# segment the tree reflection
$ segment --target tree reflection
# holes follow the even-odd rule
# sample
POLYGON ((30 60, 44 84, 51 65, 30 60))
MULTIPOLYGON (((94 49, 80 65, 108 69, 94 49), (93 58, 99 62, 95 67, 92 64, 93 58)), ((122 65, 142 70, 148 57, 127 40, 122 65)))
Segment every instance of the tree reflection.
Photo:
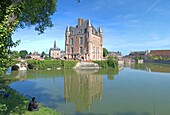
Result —
POLYGON ((163 72, 170 73, 170 65, 166 64, 162 64, 152 63, 145 63, 143 64, 137 64, 131 65, 131 68, 134 69, 142 70, 154 72, 163 72))
POLYGON ((109 81, 110 80, 114 80, 114 75, 118 74, 119 70, 119 68, 113 68, 115 69, 111 68, 107 68, 109 69, 102 69, 97 72, 97 74, 102 74, 100 75, 105 74, 106 74, 109 81))

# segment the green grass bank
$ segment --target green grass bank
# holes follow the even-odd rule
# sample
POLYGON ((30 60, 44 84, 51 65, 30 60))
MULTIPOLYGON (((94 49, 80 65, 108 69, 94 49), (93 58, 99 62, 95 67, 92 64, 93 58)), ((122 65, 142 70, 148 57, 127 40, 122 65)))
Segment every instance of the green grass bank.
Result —
POLYGON ((4 77, 0 77, 0 87, 4 89, 6 89, 4 90, 10 94, 8 98, 4 98, 2 94, 0 96, 0 115, 58 115, 62 114, 54 110, 47 107, 45 107, 40 104, 39 105, 39 111, 31 111, 31 112, 27 110, 29 101, 27 98, 21 95, 16 91, 10 88, 8 85, 9 84, 14 81, 16 80, 14 79, 4 77))

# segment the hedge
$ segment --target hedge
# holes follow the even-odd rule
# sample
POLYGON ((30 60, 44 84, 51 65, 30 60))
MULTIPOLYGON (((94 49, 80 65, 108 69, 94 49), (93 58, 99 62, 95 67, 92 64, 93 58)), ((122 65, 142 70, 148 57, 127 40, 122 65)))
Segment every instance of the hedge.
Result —
POLYGON ((73 67, 79 62, 77 61, 70 61, 56 60, 29 60, 27 61, 28 65, 28 68, 31 69, 45 69, 49 68, 54 69, 61 68, 68 69, 73 67))
POLYGON ((100 66, 98 67, 107 68, 114 68, 118 67, 118 62, 115 60, 104 60, 102 61, 93 61, 93 62, 98 64, 100 66))
POLYGON ((69 69, 74 67, 78 62, 79 61, 63 61, 63 65, 64 67, 62 68, 66 69, 69 69))

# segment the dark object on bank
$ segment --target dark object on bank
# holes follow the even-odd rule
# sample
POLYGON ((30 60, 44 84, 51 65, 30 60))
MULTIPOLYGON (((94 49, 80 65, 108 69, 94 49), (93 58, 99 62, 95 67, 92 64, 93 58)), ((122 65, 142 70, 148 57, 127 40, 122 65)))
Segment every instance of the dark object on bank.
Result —
POLYGON ((28 106, 28 110, 31 111, 38 111, 39 110, 38 105, 35 100, 35 96, 34 98, 33 96, 32 101, 29 102, 28 106))
POLYGON ((5 93, 4 96, 4 98, 8 98, 10 94, 9 93, 5 93))

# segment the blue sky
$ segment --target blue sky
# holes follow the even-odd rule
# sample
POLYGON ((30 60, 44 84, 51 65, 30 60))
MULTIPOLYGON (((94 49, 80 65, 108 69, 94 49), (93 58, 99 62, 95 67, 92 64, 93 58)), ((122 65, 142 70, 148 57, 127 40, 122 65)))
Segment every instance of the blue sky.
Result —
POLYGON ((34 32, 34 27, 22 29, 17 29, 13 36, 14 41, 20 39, 21 41, 20 45, 12 49, 18 51, 22 50, 26 50, 30 52, 38 51, 40 54, 43 50, 47 53, 50 48, 53 47, 54 40, 56 40, 57 45, 60 49, 64 50, 65 44, 65 30, 67 25, 76 26, 78 18, 90 19, 92 24, 96 27, 101 26, 103 30, 104 42, 103 46, 110 51, 121 51, 123 55, 129 54, 130 51, 152 50, 161 49, 170 49, 170 10, 169 3, 170 5, 170 0, 83 0, 79 3, 76 3, 75 0, 58 0, 57 5, 57 10, 55 14, 51 16, 54 26, 53 28, 46 30, 44 34, 40 35, 35 31, 34 32))

